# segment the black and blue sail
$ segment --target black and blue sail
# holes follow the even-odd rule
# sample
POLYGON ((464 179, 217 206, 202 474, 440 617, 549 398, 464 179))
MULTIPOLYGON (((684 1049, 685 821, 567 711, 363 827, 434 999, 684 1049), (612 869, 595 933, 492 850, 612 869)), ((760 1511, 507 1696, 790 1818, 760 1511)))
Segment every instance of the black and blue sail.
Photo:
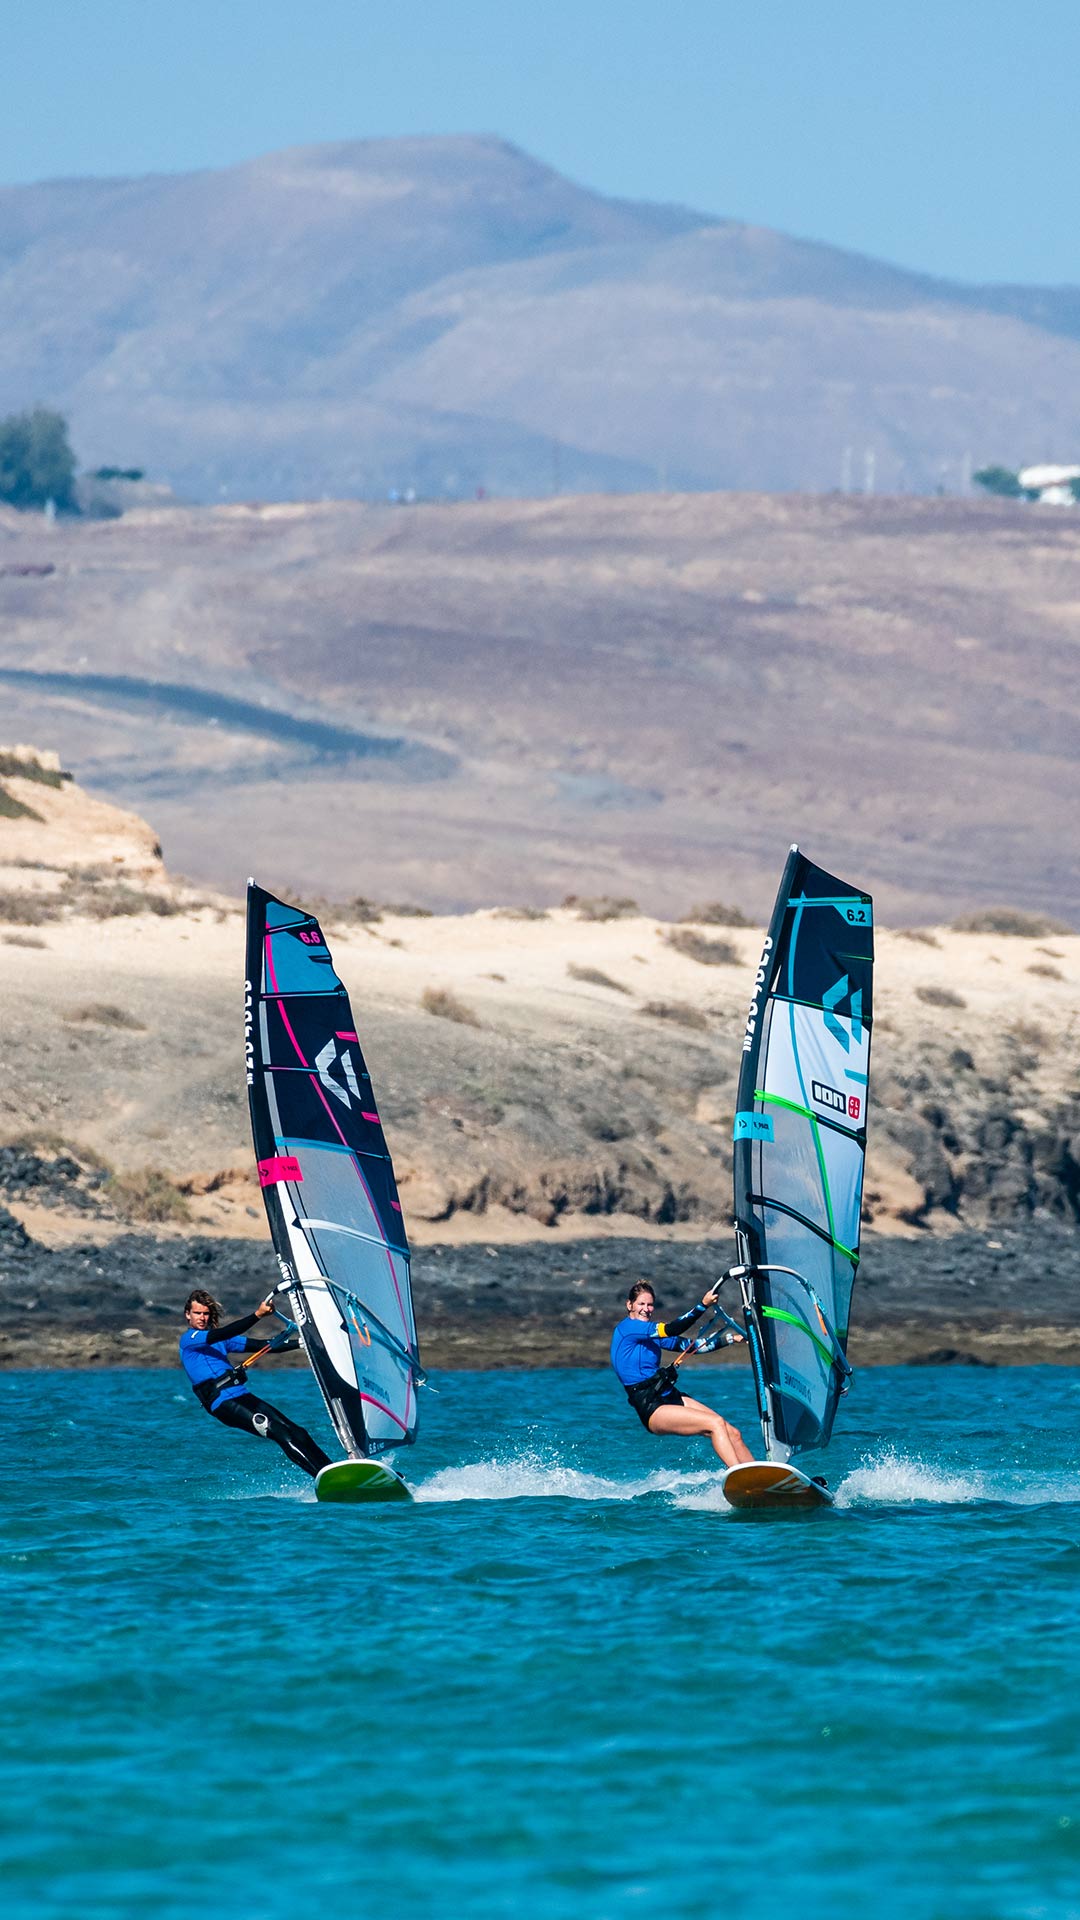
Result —
POLYGON ((859 1259, 872 1022, 873 912, 870 895, 815 866, 793 846, 784 871, 766 938, 746 1028, 734 1123, 734 1212, 739 1262, 748 1270, 743 1282, 744 1305, 765 1443, 769 1456, 783 1460, 827 1443, 849 1370, 846 1353, 851 1296, 859 1259))
POLYGON ((338 977, 317 918, 280 901, 251 882, 248 893, 247 954, 247 1075, 255 1151, 270 1228, 305 1350, 340 1440, 350 1458, 369 1457, 411 1442, 416 1434, 419 1355, 411 1295, 409 1251, 393 1169, 346 989, 338 977))

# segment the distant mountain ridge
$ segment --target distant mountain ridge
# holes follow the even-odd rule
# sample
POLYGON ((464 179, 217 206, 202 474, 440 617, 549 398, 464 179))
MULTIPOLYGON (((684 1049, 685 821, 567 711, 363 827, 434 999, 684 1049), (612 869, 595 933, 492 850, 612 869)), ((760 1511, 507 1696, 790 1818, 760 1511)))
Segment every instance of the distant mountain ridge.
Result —
POLYGON ((493 136, 341 142, 275 153, 229 169, 135 179, 55 181, 0 190, 0 411, 40 400, 67 411, 85 461, 138 463, 196 498, 380 495, 393 488, 429 495, 719 487, 824 490, 869 479, 882 490, 956 490, 971 463, 1062 457, 1080 445, 1080 290, 963 286, 694 210, 610 199, 586 190, 493 136))

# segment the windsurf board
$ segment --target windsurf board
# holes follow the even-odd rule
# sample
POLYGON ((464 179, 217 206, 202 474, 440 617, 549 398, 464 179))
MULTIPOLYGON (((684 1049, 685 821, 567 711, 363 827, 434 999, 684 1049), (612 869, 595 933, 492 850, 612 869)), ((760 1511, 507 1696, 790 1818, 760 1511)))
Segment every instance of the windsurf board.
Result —
POLYGON ((728 1502, 739 1511, 809 1510, 834 1505, 833 1496, 823 1483, 811 1479, 793 1465, 757 1461, 740 1464, 728 1469, 723 1482, 723 1493, 728 1502))
POLYGON ((412 1500, 412 1494, 400 1476, 391 1468, 373 1459, 336 1461, 323 1468, 316 1477, 315 1488, 317 1501, 333 1503, 367 1503, 412 1500))

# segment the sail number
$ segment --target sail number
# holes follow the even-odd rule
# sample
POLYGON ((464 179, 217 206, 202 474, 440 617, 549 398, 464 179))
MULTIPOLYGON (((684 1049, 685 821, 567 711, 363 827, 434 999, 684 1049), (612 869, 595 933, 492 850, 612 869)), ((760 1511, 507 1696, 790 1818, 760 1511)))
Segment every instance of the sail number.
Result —
POLYGON ((864 905, 849 905, 843 910, 846 921, 853 925, 866 925, 871 924, 870 909, 864 905))

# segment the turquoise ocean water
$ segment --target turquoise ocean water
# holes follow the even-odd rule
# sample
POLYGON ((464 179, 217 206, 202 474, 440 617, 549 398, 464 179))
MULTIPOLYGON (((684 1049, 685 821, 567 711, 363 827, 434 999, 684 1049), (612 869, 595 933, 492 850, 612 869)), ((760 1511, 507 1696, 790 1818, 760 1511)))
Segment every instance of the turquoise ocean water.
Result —
MULTIPOLYGON (((587 1372, 449 1374, 426 1401, 421 1445, 399 1461, 419 1495, 414 1506, 375 1510, 323 1509, 275 1449, 209 1422, 179 1379, 161 1372, 0 1376, 7 1467, 0 1550, 3 1579, 0 1691, 7 1739, 0 1778, 0 1886, 10 1918, 244 1913, 275 1920, 321 1914, 608 1920, 667 1910, 688 1920, 864 1911, 889 1918, 1080 1916, 1080 1373, 1067 1369, 885 1369, 858 1374, 824 1466, 840 1496, 836 1511, 786 1520, 737 1517, 723 1506, 704 1444, 646 1437, 607 1375, 587 1372)), ((697 1374, 698 1390, 754 1431, 746 1374, 697 1374)), ((313 1383, 292 1371, 262 1390, 323 1431, 313 1383)))

